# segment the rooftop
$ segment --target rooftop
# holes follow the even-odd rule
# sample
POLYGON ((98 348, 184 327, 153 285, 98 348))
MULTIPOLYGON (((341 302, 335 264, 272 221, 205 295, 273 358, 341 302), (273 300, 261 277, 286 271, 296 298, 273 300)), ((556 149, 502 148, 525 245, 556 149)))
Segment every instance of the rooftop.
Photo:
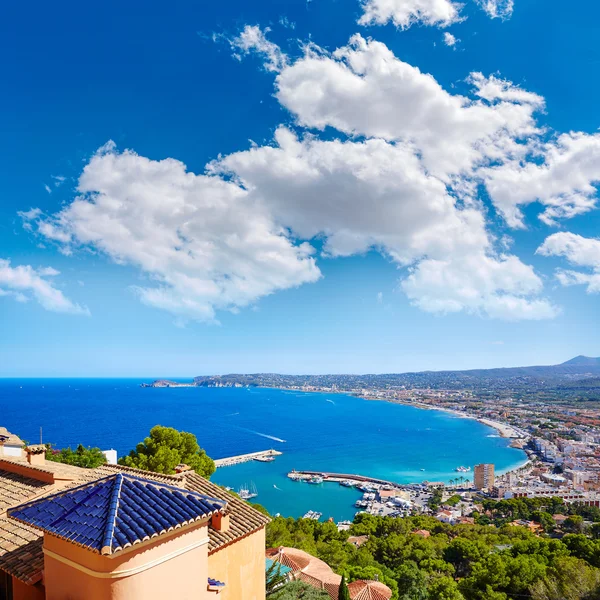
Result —
MULTIPOLYGON (((127 474, 162 483, 184 490, 194 491, 212 498, 226 502, 230 521, 229 531, 220 531, 209 527, 209 553, 217 552, 222 548, 264 527, 270 518, 256 510, 247 503, 192 471, 177 475, 166 475, 115 465, 105 465, 96 469, 88 469, 47 461, 43 467, 34 467, 24 460, 11 457, 4 457, 0 463, 0 488, 12 489, 13 483, 8 480, 11 475, 1 470, 2 463, 10 463, 21 466, 21 471, 27 475, 26 480, 52 473, 55 479, 55 484, 42 484, 40 491, 33 491, 29 497, 19 498, 14 504, 25 501, 34 497, 44 496, 57 491, 57 483, 64 489, 119 473, 127 474)), ((41 579, 43 566, 42 539, 43 535, 41 531, 23 523, 9 519, 0 512, 0 568, 25 583, 32 584, 41 579)))
POLYGON ((107 477, 9 509, 9 517, 101 554, 108 555, 200 520, 206 519, 216 512, 223 510, 226 504, 222 501, 166 484, 154 482, 128 474, 117 473, 107 477))

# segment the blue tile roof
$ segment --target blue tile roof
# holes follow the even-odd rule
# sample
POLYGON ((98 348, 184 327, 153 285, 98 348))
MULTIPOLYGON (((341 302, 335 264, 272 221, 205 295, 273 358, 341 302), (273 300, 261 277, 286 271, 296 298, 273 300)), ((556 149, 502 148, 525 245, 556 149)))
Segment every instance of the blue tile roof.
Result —
POLYGON ((66 540, 101 554, 108 555, 143 541, 153 538, 190 523, 210 517, 213 513, 223 510, 226 505, 224 501, 208 497, 199 493, 126 474, 118 473, 87 484, 9 509, 8 516, 66 540))

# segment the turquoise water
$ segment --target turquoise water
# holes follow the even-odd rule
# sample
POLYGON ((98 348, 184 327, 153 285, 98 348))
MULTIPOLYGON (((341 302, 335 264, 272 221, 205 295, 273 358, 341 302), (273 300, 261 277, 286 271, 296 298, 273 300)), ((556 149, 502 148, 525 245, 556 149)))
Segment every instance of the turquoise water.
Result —
POLYGON ((297 517, 309 510, 317 510, 337 520, 353 518, 358 492, 332 483, 313 485, 289 481, 286 474, 293 469, 357 473, 403 483, 425 480, 446 481, 457 477, 454 468, 460 465, 471 466, 479 462, 492 462, 499 472, 525 462, 524 452, 512 448, 491 429, 473 420, 458 418, 444 412, 424 410, 383 402, 368 401, 347 395, 307 393, 269 389, 212 388, 140 389, 138 380, 65 380, 0 380, 0 424, 30 442, 39 442, 39 427, 43 427, 44 440, 59 446, 83 444, 116 449, 121 456, 143 439, 153 425, 162 424, 193 432, 210 456, 217 458, 274 448, 284 453, 272 463, 251 462, 219 469, 213 477, 214 482, 238 488, 243 484, 254 483, 260 495, 255 499, 274 513, 297 517))

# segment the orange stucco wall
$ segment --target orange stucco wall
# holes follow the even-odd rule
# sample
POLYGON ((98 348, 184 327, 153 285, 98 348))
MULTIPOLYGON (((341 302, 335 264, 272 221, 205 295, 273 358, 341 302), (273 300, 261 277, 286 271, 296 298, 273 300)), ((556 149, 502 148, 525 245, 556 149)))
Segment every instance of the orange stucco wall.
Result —
POLYGON ((226 583, 226 588, 213 600, 261 600, 265 600, 265 529, 263 528, 258 531, 229 545, 209 555, 208 560, 208 566, 209 576, 226 583))
POLYGON ((207 591, 207 557, 208 547, 206 543, 173 557, 171 555, 207 538, 208 531, 206 522, 177 530, 170 535, 161 537, 156 540, 137 545, 112 557, 101 556, 48 534, 44 535, 44 548, 84 568, 84 570, 63 562, 46 553, 44 558, 45 574, 46 600, 163 600, 167 599, 188 600, 210 600, 215 596, 207 591), (132 569, 143 568, 151 563, 151 567, 136 573, 121 574, 116 577, 103 576, 132 569), (87 568, 95 573, 85 572, 87 568))
POLYGON ((13 600, 45 600, 44 588, 39 584, 35 586, 26 585, 26 584, 13 577, 12 581, 13 589, 13 600))

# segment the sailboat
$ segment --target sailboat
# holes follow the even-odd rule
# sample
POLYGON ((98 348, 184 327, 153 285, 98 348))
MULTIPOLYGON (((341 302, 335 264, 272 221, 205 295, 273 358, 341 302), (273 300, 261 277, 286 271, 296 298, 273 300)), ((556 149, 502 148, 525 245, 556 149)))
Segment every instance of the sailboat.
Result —
POLYGON ((255 484, 251 482, 249 486, 245 484, 240 487, 238 494, 243 500, 248 500, 258 496, 257 488, 256 488, 255 484))

